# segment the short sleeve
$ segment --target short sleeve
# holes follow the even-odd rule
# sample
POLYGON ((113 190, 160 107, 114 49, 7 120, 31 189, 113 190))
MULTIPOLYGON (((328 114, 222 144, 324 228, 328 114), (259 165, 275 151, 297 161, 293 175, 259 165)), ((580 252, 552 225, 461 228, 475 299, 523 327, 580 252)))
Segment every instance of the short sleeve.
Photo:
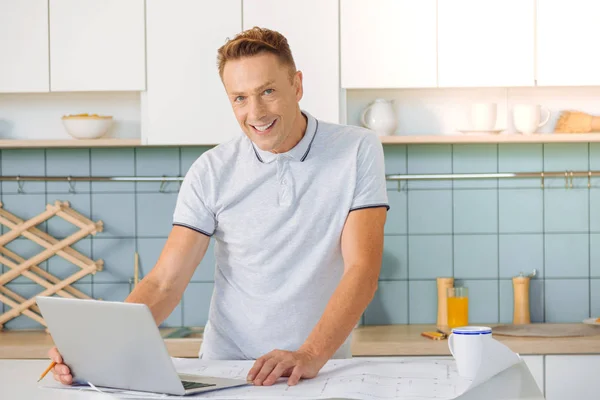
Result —
POLYGON ((207 204, 208 200, 203 189, 203 183, 201 177, 201 171, 198 163, 195 163, 187 172, 179 192, 173 216, 173 225, 183 226, 194 230, 211 237, 216 227, 216 219, 214 213, 207 204))
POLYGON ((350 211, 367 208, 384 207, 389 210, 389 206, 387 194, 383 147, 378 137, 371 133, 361 141, 357 156, 357 169, 356 182, 353 199, 350 211))

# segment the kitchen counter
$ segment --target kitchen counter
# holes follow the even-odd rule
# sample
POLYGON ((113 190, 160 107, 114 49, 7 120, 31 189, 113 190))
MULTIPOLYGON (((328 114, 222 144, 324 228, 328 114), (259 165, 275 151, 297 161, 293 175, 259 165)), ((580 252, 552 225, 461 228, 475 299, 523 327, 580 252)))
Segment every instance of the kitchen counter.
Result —
MULTIPOLYGON (((374 386, 377 381, 369 380, 362 385, 358 380, 349 386, 343 384, 349 395, 363 397, 369 393, 371 398, 405 399, 414 397, 418 393, 420 399, 454 398, 457 392, 462 392, 469 381, 461 379, 455 371, 453 359, 449 362, 435 359, 417 361, 418 369, 417 375, 426 379, 416 379, 419 383, 411 384, 415 379, 404 378, 402 384, 392 386, 385 379, 374 386), (444 377, 438 376, 439 368, 427 379, 427 374, 423 375, 423 366, 437 367, 440 362, 449 366, 444 377), (404 390, 398 391, 401 386, 404 390)), ((70 389, 55 382, 50 373, 41 382, 37 382, 39 375, 48 365, 48 360, 8 360, 0 360, 0 397, 8 399, 21 399, 70 400, 91 399, 104 400, 118 398, 89 390, 70 389)), ((471 392, 469 399, 506 400, 543 400, 540 386, 533 380, 526 367, 518 366, 518 368, 498 375, 471 392)), ((257 387, 243 390, 241 395, 233 389, 230 398, 257 398, 260 393, 265 393, 261 398, 270 399, 295 397, 310 398, 327 398, 333 400, 345 400, 334 396, 341 394, 334 382, 331 388, 327 381, 314 384, 310 381, 302 382, 289 393, 285 380, 271 387, 257 387)), ((410 374, 409 370, 414 359, 401 357, 383 357, 387 368, 397 368, 398 374, 410 374), (402 368, 402 363, 410 363, 402 368)), ((173 362, 179 372, 195 371, 194 364, 202 361, 189 362, 180 359, 173 362)), ((337 368, 338 373, 343 382, 353 382, 352 375, 344 376, 349 370, 345 368, 337 368)), ((221 371, 231 370, 223 365, 234 366, 235 362, 216 363, 221 371)), ((369 361, 383 361, 382 358, 368 358, 369 361)), ((239 370, 240 366, 235 366, 235 371, 239 370)), ((143 395, 138 398, 151 398, 143 395)), ((356 373, 357 369, 349 368, 356 373)), ((394 377, 388 378, 394 382, 394 377)))
MULTIPOLYGON (((352 352, 354 356, 450 356, 447 340, 436 341, 420 336, 421 332, 428 331, 435 331, 435 325, 387 325, 383 326, 360 326, 353 331, 352 352)), ((581 354, 600 354, 600 328, 599 335, 583 337, 546 338, 536 337, 514 337, 494 335, 495 339, 505 344, 514 352, 524 355, 581 354)), ((51 336, 44 331, 1 331, 0 336, 0 359, 35 359, 46 358, 48 350, 54 345, 51 336)), ((170 355, 174 357, 197 357, 199 348, 202 341, 200 333, 184 338, 166 338, 165 342, 170 355)), ((175 328, 161 329, 161 334, 165 337, 173 333, 175 328)), ((497 326, 493 324, 488 326, 497 326)))

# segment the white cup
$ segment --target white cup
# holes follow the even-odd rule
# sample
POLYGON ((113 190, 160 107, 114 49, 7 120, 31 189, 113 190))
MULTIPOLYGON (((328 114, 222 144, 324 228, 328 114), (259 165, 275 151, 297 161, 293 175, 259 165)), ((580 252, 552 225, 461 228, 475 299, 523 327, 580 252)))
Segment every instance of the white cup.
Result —
POLYGON ((540 105, 522 104, 518 104, 513 107, 513 123, 517 131, 526 135, 535 133, 537 129, 546 124, 549 120, 551 113, 546 107, 541 107, 540 105), (541 112, 543 108, 547 113, 546 117, 541 123, 541 112))
POLYGON ((477 131, 490 131, 494 130, 496 126, 497 116, 497 104, 493 103, 476 103, 471 105, 471 129, 477 131))
POLYGON ((476 326, 465 326, 467 327, 454 328, 448 339, 448 347, 457 364, 458 372, 461 377, 473 379, 474 378, 481 364, 483 357, 483 348, 486 341, 492 339, 492 331, 490 327, 476 326))

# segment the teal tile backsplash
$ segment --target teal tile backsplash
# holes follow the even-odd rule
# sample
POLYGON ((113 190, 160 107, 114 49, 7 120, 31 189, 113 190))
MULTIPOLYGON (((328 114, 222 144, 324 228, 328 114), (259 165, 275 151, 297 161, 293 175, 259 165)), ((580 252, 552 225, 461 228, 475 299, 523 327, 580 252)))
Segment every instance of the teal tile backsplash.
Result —
MULTIPOLYGON (((1 158, 0 167, 2 175, 9 176, 27 175, 46 176, 45 152, 41 149, 6 149, 1 151, 1 158)), ((36 182, 28 182, 22 189, 29 193, 44 193, 46 190, 46 183, 38 181, 36 182)), ((14 193, 19 193, 19 186, 17 182, 11 181, 3 181, 1 185, 1 190, 3 194, 14 193)))
MULTIPOLYGON (((593 177, 591 190, 587 186, 587 179, 574 179, 574 188, 565 188, 565 178, 546 179, 544 190, 539 179, 491 179, 479 180, 387 182, 390 208, 385 229, 384 253, 378 291, 361 319, 363 324, 435 323, 437 316, 437 291, 435 279, 439 276, 453 276, 470 290, 470 319, 472 323, 507 323, 512 321, 513 305, 512 277, 537 268, 538 274, 531 282, 530 306, 532 322, 578 322, 591 316, 600 316, 600 180, 593 177)), ((20 189, 15 182, 2 182, 0 196, 5 209, 25 219, 41 213, 46 203, 67 199, 77 211, 104 222, 104 231, 74 246, 92 258, 105 260, 104 270, 77 283, 75 287, 96 298, 121 301, 129 294, 134 270, 134 251, 139 252, 141 276, 147 274, 154 266, 167 239, 179 184, 147 183, 98 182, 69 185, 65 183, 26 182, 20 189)), ((385 145, 384 150, 386 174, 418 174, 528 172, 600 169, 600 144, 570 144, 385 145)), ((0 174, 7 175, 171 176, 184 174, 206 147, 163 148, 6 150, 0 151, 0 174)), ((163 326, 202 325, 206 322, 214 281, 214 245, 212 241, 205 257, 195 273, 181 301, 163 326)), ((53 257, 39 266, 63 278, 77 269, 58 257, 53 257)), ((27 298, 39 293, 42 288, 19 276, 8 287, 27 298)), ((41 251, 41 247, 23 239, 16 239, 6 247, 26 258, 41 251)), ((57 219, 38 227, 58 237, 66 237, 73 228, 57 219)), ((42 326, 22 316, 5 325, 6 329, 38 329, 42 326)))
POLYGON ((499 233, 531 233, 543 231, 543 215, 544 205, 543 192, 539 189, 501 189, 499 193, 498 206, 499 204, 499 233))
POLYGON ((490 235, 454 235, 454 276, 458 279, 497 279, 499 274, 498 269, 498 235, 494 234, 490 235))
MULTIPOLYGON (((490 144, 467 144, 454 148, 452 160, 453 164, 453 173, 493 173, 498 172, 498 149, 496 145, 490 144)), ((454 189, 487 188, 497 188, 497 179, 478 179, 476 180, 458 180, 454 182, 454 189)))
MULTIPOLYGON (((92 176, 135 176, 135 164, 134 149, 130 148, 119 148, 115 149, 107 148, 93 148, 90 155, 91 159, 90 167, 92 176)), ((112 182, 91 182, 91 188, 93 192, 135 192, 134 182, 122 182, 117 185, 112 182)))
POLYGON ((499 278, 508 279, 517 276, 521 272, 533 271, 535 268, 538 277, 544 277, 544 236, 541 232, 536 234, 499 234, 499 278))

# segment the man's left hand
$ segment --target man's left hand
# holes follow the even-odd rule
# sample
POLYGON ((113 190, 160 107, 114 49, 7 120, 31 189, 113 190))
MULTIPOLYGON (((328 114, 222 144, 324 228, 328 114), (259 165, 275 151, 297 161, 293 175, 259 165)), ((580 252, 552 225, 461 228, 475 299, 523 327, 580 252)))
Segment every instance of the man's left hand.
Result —
POLYGON ((250 370, 247 379, 257 386, 263 385, 268 386, 273 384, 281 377, 289 377, 288 381, 288 385, 292 386, 297 384, 301 378, 314 378, 326 362, 307 352, 300 350, 295 352, 280 350, 275 350, 257 359, 253 366, 250 370))

